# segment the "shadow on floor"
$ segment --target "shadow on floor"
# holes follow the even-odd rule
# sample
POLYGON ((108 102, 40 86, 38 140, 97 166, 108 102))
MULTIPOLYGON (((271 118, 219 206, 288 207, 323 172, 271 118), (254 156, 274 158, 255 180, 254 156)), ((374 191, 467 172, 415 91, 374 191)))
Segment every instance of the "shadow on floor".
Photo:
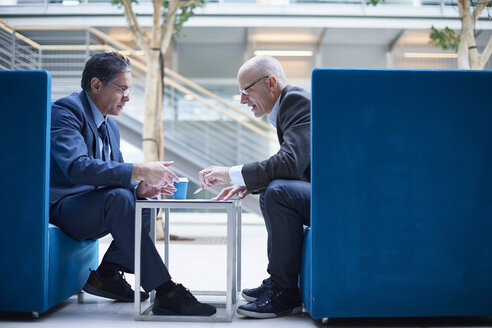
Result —
POLYGON ((70 305, 68 301, 66 300, 54 306, 45 312, 37 314, 40 315, 37 317, 33 315, 33 312, 0 312, 0 322, 4 321, 19 322, 41 322, 45 318, 47 318, 54 313, 61 310, 65 307, 70 305))
POLYGON ((491 315, 486 317, 409 317, 387 318, 330 318, 327 323, 321 320, 316 320, 316 326, 321 327, 492 327, 492 319, 491 315))

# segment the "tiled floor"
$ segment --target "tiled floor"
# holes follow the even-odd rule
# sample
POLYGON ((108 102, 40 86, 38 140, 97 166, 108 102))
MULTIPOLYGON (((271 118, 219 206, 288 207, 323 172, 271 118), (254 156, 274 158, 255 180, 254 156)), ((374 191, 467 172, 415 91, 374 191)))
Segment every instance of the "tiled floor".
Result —
MULTIPOLYGON (((323 327, 321 322, 312 320, 308 313, 274 319, 259 320, 249 319, 236 315, 232 323, 153 322, 134 321, 134 304, 114 302, 85 293, 83 303, 78 303, 76 295, 44 314, 37 319, 32 319, 27 315, 10 314, 0 313, 0 327, 79 327, 84 328, 107 327, 236 327, 260 328, 265 327, 323 327)), ((226 233, 225 214, 172 213, 171 218, 171 233, 181 237, 198 238, 194 241, 175 242, 171 244, 170 257, 170 271, 175 281, 182 283, 192 290, 225 290, 225 249, 224 238, 226 233)), ((265 251, 266 232, 261 218, 250 214, 243 214, 243 235, 242 287, 256 287, 266 276, 266 258, 265 251)), ((492 317, 480 318, 394 318, 380 319, 368 318, 346 319, 330 319, 329 327, 492 327, 492 317)), ((111 239, 107 237, 100 241, 100 256, 102 256, 111 239)), ((133 277, 128 275, 127 280, 133 284, 133 277)), ((157 247, 162 251, 162 241, 157 247)))

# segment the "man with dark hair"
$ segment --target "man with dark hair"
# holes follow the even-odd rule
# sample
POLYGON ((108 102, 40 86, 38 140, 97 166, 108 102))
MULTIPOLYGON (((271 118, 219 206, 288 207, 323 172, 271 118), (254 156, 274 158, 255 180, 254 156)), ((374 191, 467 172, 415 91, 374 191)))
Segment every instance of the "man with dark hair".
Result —
POLYGON ((302 88, 288 85, 284 71, 279 61, 270 56, 263 55, 252 58, 243 64, 238 71, 237 78, 241 94, 241 103, 249 106, 256 118, 269 114, 270 123, 277 129, 280 151, 264 161, 229 167, 212 166, 202 170, 199 174, 202 187, 234 182, 233 186, 224 188, 215 199, 228 199, 237 194, 241 199, 251 192, 260 193, 260 205, 268 234, 267 247, 268 264, 267 271, 269 275, 258 288, 243 289, 242 296, 251 303, 239 307, 237 312, 249 317, 260 318, 268 318, 298 313, 302 310, 302 303, 298 287, 298 278, 300 270, 303 242, 303 225, 310 225, 310 94, 302 88))
MULTIPOLYGON (((82 76, 81 84, 83 91, 60 99, 52 105, 50 179, 50 222, 58 226, 67 234, 77 240, 98 239, 110 233, 114 239, 105 254, 97 270, 91 272, 84 289, 88 293, 125 302, 134 301, 134 292, 124 278, 123 272, 134 273, 135 199, 152 198, 161 193, 170 194, 174 191, 173 182, 179 179, 169 168, 173 162, 124 163, 120 148, 120 139, 118 125, 109 115, 119 115, 128 101, 132 90, 132 74, 129 60, 118 53, 102 53, 94 56, 87 61, 82 76)), ((213 306, 201 303, 183 286, 172 281, 169 273, 149 236, 150 212, 146 210, 143 214, 142 249, 141 253, 142 285, 146 292, 141 292, 142 300, 148 299, 148 291, 156 290, 156 298, 152 309, 154 314, 167 315, 212 315, 217 311, 213 306)))

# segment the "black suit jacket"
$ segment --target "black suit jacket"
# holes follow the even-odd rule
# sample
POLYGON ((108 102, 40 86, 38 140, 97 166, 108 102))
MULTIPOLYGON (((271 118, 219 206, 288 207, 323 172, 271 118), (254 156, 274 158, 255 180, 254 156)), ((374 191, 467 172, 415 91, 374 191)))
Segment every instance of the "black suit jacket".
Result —
POLYGON ((254 192, 260 192, 264 190, 272 180, 281 179, 301 180, 310 182, 310 110, 311 100, 310 93, 301 88, 287 85, 282 92, 280 96, 280 107, 277 116, 277 134, 280 145, 280 149, 277 153, 266 160, 259 162, 250 163, 243 165, 242 173, 247 189, 254 192))

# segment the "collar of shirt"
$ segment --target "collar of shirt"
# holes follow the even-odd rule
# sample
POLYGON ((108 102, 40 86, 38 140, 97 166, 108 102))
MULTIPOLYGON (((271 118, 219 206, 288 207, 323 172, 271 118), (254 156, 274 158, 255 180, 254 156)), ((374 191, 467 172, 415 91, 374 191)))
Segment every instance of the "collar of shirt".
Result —
POLYGON ((89 95, 84 91, 83 91, 86 95, 90 105, 92 112, 97 128, 99 128, 101 125, 105 120, 105 119, 100 111, 97 107, 93 102, 89 95))
POLYGON ((276 124, 277 116, 280 105, 280 99, 281 97, 279 96, 276 101, 269 116, 269 120, 273 127, 274 126, 276 129, 276 124))

